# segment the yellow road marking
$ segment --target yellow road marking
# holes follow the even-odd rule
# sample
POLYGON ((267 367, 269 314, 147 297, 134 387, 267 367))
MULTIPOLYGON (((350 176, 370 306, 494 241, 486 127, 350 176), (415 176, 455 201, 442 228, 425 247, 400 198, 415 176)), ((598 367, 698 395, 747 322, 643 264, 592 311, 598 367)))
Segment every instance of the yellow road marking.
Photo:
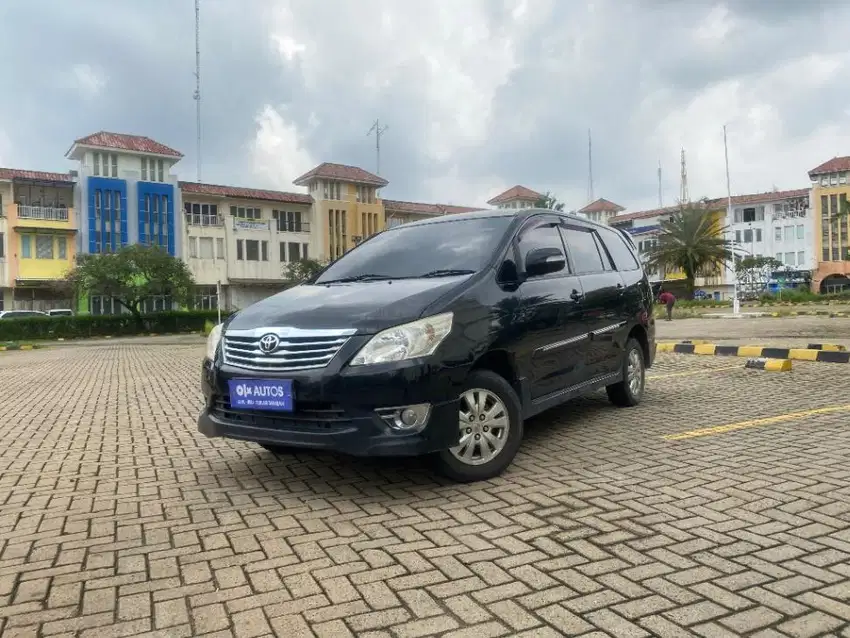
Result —
POLYGON ((705 428, 675 434, 663 435, 662 439, 670 441, 709 436, 747 428, 767 425, 824 414, 850 411, 850 404, 846 404, 780 415, 705 428))
POLYGON ((691 376, 711 373, 720 371, 724 371, 734 369, 742 369, 740 363, 739 365, 729 366, 704 370, 691 371, 665 374, 661 375, 647 376, 647 380, 661 379, 679 377, 691 376))

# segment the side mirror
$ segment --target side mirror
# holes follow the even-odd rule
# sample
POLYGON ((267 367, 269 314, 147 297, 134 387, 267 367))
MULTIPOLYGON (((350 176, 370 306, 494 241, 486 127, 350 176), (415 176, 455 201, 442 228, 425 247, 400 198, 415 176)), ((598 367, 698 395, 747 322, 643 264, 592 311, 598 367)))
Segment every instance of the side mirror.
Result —
POLYGON ((560 271, 566 267, 566 258, 563 252, 556 248, 538 248, 530 251, 526 254, 525 263, 525 271, 527 276, 540 276, 560 271))

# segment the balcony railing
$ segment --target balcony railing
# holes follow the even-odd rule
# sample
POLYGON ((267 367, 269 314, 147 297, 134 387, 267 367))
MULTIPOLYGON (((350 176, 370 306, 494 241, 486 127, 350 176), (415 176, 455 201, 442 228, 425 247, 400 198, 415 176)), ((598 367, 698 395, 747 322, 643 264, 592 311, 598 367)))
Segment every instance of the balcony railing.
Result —
POLYGON ((224 221, 221 217, 214 215, 190 214, 186 214, 185 216, 187 224, 195 226, 203 226, 220 227, 224 225, 224 221))
POLYGON ((35 206, 23 205, 18 205, 18 217, 21 219, 30 219, 48 221, 69 221, 69 209, 65 208, 59 208, 35 206))
POLYGON ((282 221, 276 221, 272 220, 272 227, 278 232, 289 232, 310 233, 310 222, 282 221))

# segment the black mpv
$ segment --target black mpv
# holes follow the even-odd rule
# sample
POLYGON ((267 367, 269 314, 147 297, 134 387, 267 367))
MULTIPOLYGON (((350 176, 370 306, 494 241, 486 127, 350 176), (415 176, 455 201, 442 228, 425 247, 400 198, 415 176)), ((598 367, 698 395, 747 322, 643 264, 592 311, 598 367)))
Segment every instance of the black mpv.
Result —
POLYGON ((616 406, 635 406, 643 396, 646 369, 652 365, 656 349, 652 291, 630 238, 623 232, 556 211, 535 209, 521 211, 494 210, 446 216, 401 225, 375 235, 338 259, 309 281, 239 311, 211 332, 201 378, 206 405, 198 420, 199 431, 209 437, 226 437, 256 442, 274 452, 298 448, 331 450, 360 456, 434 454, 444 474, 460 482, 494 478, 511 463, 523 438, 523 420, 577 396, 603 388, 616 406))

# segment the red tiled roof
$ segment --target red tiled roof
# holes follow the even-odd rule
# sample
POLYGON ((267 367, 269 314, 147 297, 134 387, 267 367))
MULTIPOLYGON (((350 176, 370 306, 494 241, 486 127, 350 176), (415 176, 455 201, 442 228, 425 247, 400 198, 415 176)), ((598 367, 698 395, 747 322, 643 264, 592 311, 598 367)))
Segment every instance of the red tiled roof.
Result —
POLYGON ((490 205, 494 205, 515 200, 537 200, 541 198, 542 194, 521 185, 515 185, 515 186, 503 192, 487 202, 490 205))
MULTIPOLYGON (((737 195, 732 196, 732 205, 737 206, 749 204, 759 204, 806 196, 810 193, 808 189, 794 189, 789 190, 737 195)), ((638 219, 643 219, 661 215, 674 213, 680 208, 679 204, 667 207, 618 215, 609 221, 613 224, 638 219)), ((724 208, 727 204, 727 197, 721 197, 693 203, 693 205, 702 205, 708 209, 724 208)))
POLYGON ((390 213, 399 213, 403 214, 407 213, 439 216, 440 215, 465 213, 480 210, 479 208, 442 204, 435 204, 383 199, 384 209, 390 213))
POLYGON ((130 151, 133 152, 148 153, 178 158, 182 158, 184 154, 147 137, 127 134, 122 134, 100 131, 100 132, 75 140, 75 144, 89 146, 130 151))
POLYGON ((842 157, 835 157, 829 160, 809 171, 809 176, 813 177, 824 174, 839 172, 845 172, 850 171, 850 156, 844 156, 842 157))
POLYGON ((313 199, 310 195, 295 193, 238 187, 180 181, 179 186, 183 193, 237 199, 251 199, 296 204, 312 204, 313 199))
POLYGON ((578 211, 582 213, 595 212, 617 212, 624 211, 625 208, 610 201, 603 198, 599 198, 578 211))
POLYGON ((74 178, 70 174, 16 169, 6 168, 0 168, 0 179, 7 180, 26 180, 39 181, 62 182, 73 182, 74 178))
POLYGON ((314 179, 319 178, 372 185, 380 187, 386 186, 389 182, 383 178, 358 167, 347 165, 324 162, 318 166, 299 177, 293 182, 295 185, 304 186, 314 179))

